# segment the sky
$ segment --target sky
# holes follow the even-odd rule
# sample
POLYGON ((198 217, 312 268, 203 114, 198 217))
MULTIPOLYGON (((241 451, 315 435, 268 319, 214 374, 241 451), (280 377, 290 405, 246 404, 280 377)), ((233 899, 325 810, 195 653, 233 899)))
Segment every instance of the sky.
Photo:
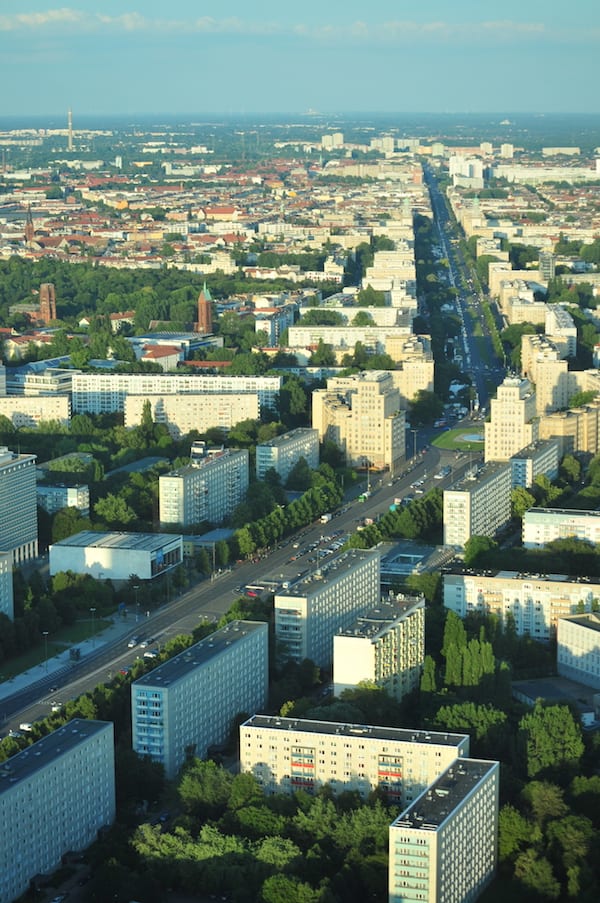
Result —
POLYGON ((71 107, 73 116, 170 112, 174 114, 244 113, 461 112, 599 113, 600 109, 600 3, 596 0, 510 0, 494 4, 480 0, 317 0, 218 0, 74 0, 66 5, 38 0, 0 0, 0 128, 3 116, 63 115, 71 107))

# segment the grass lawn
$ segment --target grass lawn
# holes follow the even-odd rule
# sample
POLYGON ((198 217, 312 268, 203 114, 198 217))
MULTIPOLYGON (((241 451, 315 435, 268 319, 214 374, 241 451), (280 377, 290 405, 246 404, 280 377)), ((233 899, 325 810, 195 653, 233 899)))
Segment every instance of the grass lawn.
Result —
MULTIPOLYGON (((47 646, 49 659, 62 652, 71 645, 83 642, 92 637, 92 624, 91 619, 78 621, 72 625, 64 627, 48 638, 47 646)), ((45 649, 45 644, 41 636, 40 643, 23 654, 0 664, 0 681, 7 679, 44 663, 46 658, 45 649)), ((111 625, 111 620, 95 619, 94 626, 94 634, 99 633, 111 625)), ((40 667, 40 678, 43 671, 40 667)))
POLYGON ((448 429, 431 442, 435 447, 447 450, 470 451, 482 451, 484 446, 484 434, 483 427, 474 423, 473 425, 465 426, 458 429, 448 429), (475 436, 480 436, 480 439, 476 439, 475 436))

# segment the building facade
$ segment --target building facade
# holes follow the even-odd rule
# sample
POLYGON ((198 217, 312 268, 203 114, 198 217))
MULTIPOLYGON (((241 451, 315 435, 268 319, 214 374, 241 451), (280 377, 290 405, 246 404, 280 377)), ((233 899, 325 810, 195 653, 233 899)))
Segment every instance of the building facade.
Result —
POLYGON ((469 737, 465 735, 285 718, 256 714, 240 726, 240 772, 253 774, 265 793, 289 794, 301 789, 312 794, 325 784, 330 786, 335 795, 345 791, 357 791, 364 799, 376 788, 382 789, 390 801, 402 805, 407 805, 414 799, 457 758, 469 755, 469 737))
POLYGON ((394 383, 391 373, 387 371, 366 371, 357 375, 346 377, 336 377, 327 380, 327 389, 315 390, 312 396, 312 426, 318 430, 320 441, 332 440, 343 450, 348 464, 365 467, 366 463, 375 468, 398 470, 405 458, 405 412, 401 409, 400 394, 394 383))
POLYGON ((0 447, 0 551, 11 553, 13 564, 20 564, 37 556, 38 550, 35 455, 19 454, 11 451, 6 447, 0 447))
POLYGON ((518 377, 507 377, 498 388, 496 398, 490 401, 490 421, 485 423, 484 429, 485 443, 485 462, 493 461, 506 462, 517 452, 538 439, 538 426, 536 418, 536 401, 535 392, 529 380, 518 377))
POLYGON ((443 492, 444 544, 462 549, 471 537, 476 535, 492 537, 511 520, 511 469, 510 464, 486 464, 476 476, 469 476, 443 492))
POLYGON ((443 574, 443 605, 462 618, 471 613, 494 614, 505 624, 508 616, 512 618, 515 630, 519 636, 528 635, 541 640, 548 640, 555 636, 559 620, 580 611, 591 611, 600 601, 600 585, 584 578, 578 579, 560 575, 550 575, 521 574, 513 571, 481 572, 470 570, 443 574))
POLYGON ((14 617, 13 575, 12 555, 8 552, 0 552, 0 613, 4 614, 12 621, 14 617))
POLYGON ((460 759, 453 764, 392 823, 389 832, 389 903, 464 903, 475 900, 494 877, 497 864, 498 814, 499 806, 499 762, 460 759))
POLYGON ((233 621, 133 682, 131 686, 132 712, 132 747, 138 754, 150 757, 164 766, 167 779, 176 777, 191 749, 196 756, 205 757, 210 746, 224 743, 228 738, 234 717, 241 712, 254 711, 266 705, 268 690, 268 626, 265 622, 233 621))
POLYGON ((36 428, 41 422, 56 421, 64 426, 70 424, 71 408, 70 399, 64 395, 51 396, 22 396, 18 397, 10 396, 0 397, 0 414, 8 419, 16 429, 23 428, 36 428))
POLYGON ((49 570, 51 576, 63 571, 72 571, 78 574, 89 574, 97 579, 128 580, 133 575, 140 579, 151 580, 181 564, 183 559, 183 539, 181 535, 82 531, 49 546, 49 570))
POLYGON ((557 669, 559 674, 571 680, 581 683, 600 691, 600 616, 597 611, 580 613, 559 618, 557 630, 557 669))
POLYGON ((337 697, 346 689, 353 689, 362 681, 371 681, 382 687, 392 697, 399 700, 419 686, 425 654, 425 598, 398 595, 395 599, 380 602, 377 607, 366 615, 358 618, 352 625, 334 636, 333 647, 333 673, 334 693, 337 697))
POLYGON ((317 470, 319 463, 319 435, 317 429, 297 428, 265 442, 256 445, 256 471, 258 480, 263 480, 267 470, 273 468, 280 476, 282 484, 286 483, 290 473, 303 456, 310 469, 317 470))
POLYGON ((244 450, 224 450, 207 456, 191 464, 159 477, 159 516, 161 524, 175 524, 184 528, 204 522, 219 523, 233 512, 236 506, 244 500, 249 484, 249 452, 244 450))
POLYGON ((600 543, 600 512, 596 511, 569 509, 547 509, 534 507, 525 512, 522 524, 522 540, 525 548, 542 548, 548 543, 558 539, 574 538, 594 544, 600 543))
POLYGON ((510 460, 512 488, 520 487, 527 488, 532 486, 537 476, 544 474, 552 481, 558 476, 560 459, 559 450, 559 443, 555 440, 540 440, 516 453, 510 460))
POLYGON ((338 631, 350 626, 358 616, 363 615, 376 606, 380 598, 380 553, 378 549, 364 550, 355 549, 329 557, 321 567, 289 588, 276 593, 274 599, 275 621, 275 635, 283 656, 298 662, 308 658, 322 667, 330 667, 333 660, 333 637, 338 631))
POLYGON ((70 486, 58 485, 48 485, 38 484, 36 489, 37 505, 50 514, 53 514, 60 510, 69 507, 75 508, 86 518, 89 514, 89 486, 85 485, 70 486))
POLYGON ((62 857, 66 852, 83 850, 96 840, 100 830, 113 823, 115 816, 114 730, 112 723, 79 719, 74 719, 0 764, 0 830, 2 841, 0 848, 0 903, 11 903, 28 889, 31 879, 41 873, 50 873, 60 866, 62 857))
POLYGON ((178 439, 194 430, 202 433, 212 428, 218 428, 228 433, 235 424, 247 419, 257 420, 261 414, 257 393, 243 393, 239 395, 199 394, 178 396, 174 395, 145 397, 132 395, 126 397, 124 404, 124 420, 126 428, 135 427, 141 423, 146 401, 150 401, 153 422, 164 424, 172 437, 178 439))

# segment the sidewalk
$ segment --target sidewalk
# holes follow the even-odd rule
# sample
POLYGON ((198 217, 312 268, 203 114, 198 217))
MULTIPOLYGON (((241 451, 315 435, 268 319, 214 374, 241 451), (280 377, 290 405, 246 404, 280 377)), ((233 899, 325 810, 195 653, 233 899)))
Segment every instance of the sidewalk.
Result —
POLYGON ((53 676, 57 677, 69 673, 74 662, 70 657, 70 648, 78 648, 80 652, 80 661, 84 660, 103 646, 116 640, 135 634, 141 625, 129 620, 115 616, 111 625, 101 632, 82 642, 66 648, 62 652, 32 668, 0 683, 0 700, 8 697, 36 683, 47 680, 52 685, 49 679, 53 676))

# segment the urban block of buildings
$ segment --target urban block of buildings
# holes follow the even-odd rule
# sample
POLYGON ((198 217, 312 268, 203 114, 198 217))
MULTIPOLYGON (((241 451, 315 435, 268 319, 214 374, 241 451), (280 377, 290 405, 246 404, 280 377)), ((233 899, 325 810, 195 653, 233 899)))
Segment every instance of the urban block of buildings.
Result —
POLYGON ((163 765, 167 779, 174 779, 190 754, 204 759, 211 746, 224 744, 231 732, 233 719, 240 713, 265 708, 268 691, 268 624, 261 622, 233 621, 152 670, 131 684, 132 716, 132 746, 135 751, 163 765))
POLYGON ((400 595, 383 601, 365 615, 358 618, 347 628, 334 635, 333 644, 333 674, 334 694, 337 698, 345 689, 353 689, 362 681, 370 681, 380 686, 393 698, 400 700, 419 686, 425 654, 425 601, 423 597, 406 596, 400 595))
POLYGON ((63 855, 68 852, 83 850, 96 840, 100 831, 113 823, 116 811, 115 796, 114 735, 113 723, 79 719, 74 719, 0 764, 0 829, 2 836, 0 847, 0 903, 10 903, 26 891, 35 875, 50 873, 60 866, 63 855))
POLYGON ((298 662, 308 658, 322 667, 330 667, 333 660, 333 639, 335 634, 351 625, 359 615, 363 615, 376 606, 380 599, 380 553, 379 549, 361 550, 354 549, 331 556, 315 571, 287 588, 279 590, 274 596, 275 634, 282 656, 298 662))

